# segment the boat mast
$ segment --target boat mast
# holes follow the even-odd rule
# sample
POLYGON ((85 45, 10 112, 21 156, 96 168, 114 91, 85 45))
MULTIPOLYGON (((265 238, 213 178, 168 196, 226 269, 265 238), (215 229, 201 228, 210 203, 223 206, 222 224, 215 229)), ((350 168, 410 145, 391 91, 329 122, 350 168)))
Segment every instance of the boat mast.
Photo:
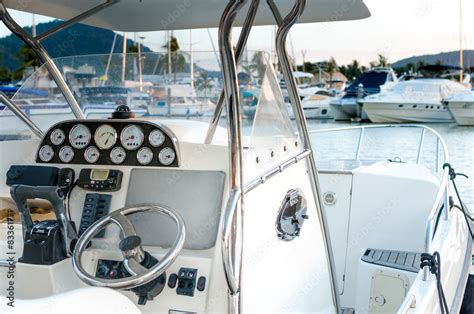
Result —
POLYGON ((114 33, 114 37, 109 55, 106 67, 104 76, 104 80, 103 80, 101 85, 104 86, 106 82, 108 79, 108 73, 110 66, 112 58, 113 53, 115 48, 116 40, 116 39, 118 35, 117 33, 114 33))
POLYGON ((194 101, 195 94, 194 85, 194 73, 193 54, 193 50, 192 33, 192 29, 190 29, 189 37, 190 45, 190 77, 191 83, 190 81, 191 86, 192 100, 194 101))
POLYGON ((126 66, 126 57, 127 39, 127 32, 124 32, 123 35, 123 47, 122 70, 122 84, 126 83, 125 82, 126 66))
POLYGON ((459 16, 460 23, 459 28, 459 35, 460 53, 460 81, 462 84, 463 80, 463 53, 462 40, 463 36, 462 17, 462 0, 460 0, 459 7, 460 11, 459 12, 460 15, 459 16))

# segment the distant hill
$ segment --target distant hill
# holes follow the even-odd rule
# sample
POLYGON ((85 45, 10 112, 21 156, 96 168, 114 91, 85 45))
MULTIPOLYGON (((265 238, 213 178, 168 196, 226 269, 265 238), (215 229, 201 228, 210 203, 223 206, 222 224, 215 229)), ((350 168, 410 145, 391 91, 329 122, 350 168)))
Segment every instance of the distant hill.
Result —
MULTIPOLYGON (((416 64, 421 61, 427 64, 436 64, 439 62, 444 65, 459 66, 459 51, 453 51, 449 52, 445 52, 436 54, 423 55, 419 56, 415 56, 403 59, 396 62, 392 63, 393 68, 403 67, 409 64, 416 64)), ((474 67, 474 50, 465 50, 463 53, 463 60, 464 68, 474 67)))
MULTIPOLYGON (((54 58, 67 56, 93 54, 108 54, 111 48, 114 36, 114 32, 112 31, 81 24, 76 24, 67 29, 59 32, 46 39, 42 42, 49 55, 54 58)), ((6 68, 12 71, 20 68, 20 62, 18 59, 18 52, 24 43, 13 34, 0 39, 0 68, 6 68)), ((39 34, 61 23, 58 19, 47 23, 41 23, 36 26, 37 32, 39 34)), ((115 47, 115 52, 121 52, 123 44, 123 36, 118 35, 115 47)), ((127 39, 127 46, 135 45, 133 40, 127 39)), ((144 47, 143 51, 147 52, 151 51, 148 47, 144 47)), ((31 27, 26 27, 25 30, 31 33, 31 27)))

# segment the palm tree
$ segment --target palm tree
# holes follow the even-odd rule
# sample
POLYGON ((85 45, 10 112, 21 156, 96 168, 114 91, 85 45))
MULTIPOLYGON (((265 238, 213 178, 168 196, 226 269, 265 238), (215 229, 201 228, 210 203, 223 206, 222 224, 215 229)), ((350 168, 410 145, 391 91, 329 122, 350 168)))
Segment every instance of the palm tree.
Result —
POLYGON ((164 54, 161 61, 159 65, 163 74, 168 68, 168 60, 171 59, 171 69, 174 74, 174 80, 176 83, 176 72, 183 71, 186 63, 186 59, 184 55, 180 51, 180 47, 176 37, 171 36, 169 42, 161 47, 167 49, 167 51, 170 51, 171 57, 168 57, 168 52, 164 54))
POLYGON ((388 67, 389 61, 388 63, 388 58, 382 54, 378 54, 378 66, 381 67, 388 67))
POLYGON ((210 77, 209 76, 207 72, 201 72, 195 83, 196 86, 199 91, 204 91, 204 94, 206 98, 207 96, 207 91, 212 89, 213 85, 214 87, 214 82, 212 78, 210 77))
POLYGON ((335 57, 331 57, 329 61, 327 63, 327 70, 329 74, 330 78, 330 82, 331 81, 333 80, 333 76, 335 72, 336 72, 338 67, 335 59, 333 58, 335 57))

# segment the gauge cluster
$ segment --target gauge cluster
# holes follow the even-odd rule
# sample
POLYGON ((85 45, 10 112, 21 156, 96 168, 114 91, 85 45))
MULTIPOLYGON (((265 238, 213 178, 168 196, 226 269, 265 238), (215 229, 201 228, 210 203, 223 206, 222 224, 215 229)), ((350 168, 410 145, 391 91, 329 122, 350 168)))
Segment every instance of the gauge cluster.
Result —
POLYGON ((117 165, 158 166, 178 167, 178 153, 176 139, 170 131, 159 125, 147 121, 83 120, 74 120, 60 123, 52 127, 46 134, 37 152, 36 161, 42 163, 117 165))

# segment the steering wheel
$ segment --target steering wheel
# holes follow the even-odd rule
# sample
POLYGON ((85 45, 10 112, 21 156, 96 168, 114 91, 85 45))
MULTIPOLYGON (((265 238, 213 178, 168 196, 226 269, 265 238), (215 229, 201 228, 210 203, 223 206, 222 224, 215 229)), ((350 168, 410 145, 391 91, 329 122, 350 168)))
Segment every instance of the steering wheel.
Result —
POLYGON ((153 204, 141 204, 123 208, 107 215, 93 223, 83 234, 77 242, 72 258, 73 268, 77 276, 84 282, 92 286, 113 288, 114 289, 131 289, 145 284, 157 278, 165 272, 175 260, 179 254, 184 244, 186 233, 184 220, 178 213, 170 208, 161 205, 153 204), (94 236, 111 223, 115 224, 120 228, 123 238, 118 245, 124 258, 123 263, 124 267, 131 275, 130 277, 115 279, 108 279, 98 278, 85 271, 82 264, 82 256, 89 242, 94 236), (127 217, 129 215, 142 212, 157 212, 172 219, 177 227, 177 236, 172 246, 164 257, 157 263, 149 269, 140 264, 145 258, 145 252, 141 245, 141 239, 137 235, 133 225, 127 217))

